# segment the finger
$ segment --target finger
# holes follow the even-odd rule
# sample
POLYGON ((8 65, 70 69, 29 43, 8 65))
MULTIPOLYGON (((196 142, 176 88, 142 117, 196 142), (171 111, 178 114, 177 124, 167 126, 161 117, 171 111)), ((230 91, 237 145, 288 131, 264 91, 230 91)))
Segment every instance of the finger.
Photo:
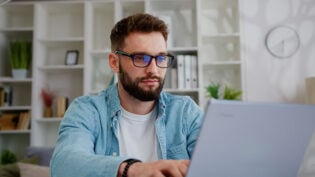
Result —
POLYGON ((162 170, 163 175, 165 175, 165 177, 184 177, 184 175, 182 174, 177 166, 169 166, 169 168, 166 168, 162 170))
POLYGON ((189 166, 189 160, 184 160, 180 162, 179 166, 179 170, 182 175, 182 176, 186 176, 187 171, 189 166))
POLYGON ((184 177, 186 174, 187 169, 189 164, 189 160, 169 160, 171 161, 166 161, 166 163, 163 163, 162 171, 164 175, 166 175, 168 177, 184 177))
POLYGON ((190 162, 190 160, 181 160, 181 163, 183 163, 187 166, 189 166, 190 162))

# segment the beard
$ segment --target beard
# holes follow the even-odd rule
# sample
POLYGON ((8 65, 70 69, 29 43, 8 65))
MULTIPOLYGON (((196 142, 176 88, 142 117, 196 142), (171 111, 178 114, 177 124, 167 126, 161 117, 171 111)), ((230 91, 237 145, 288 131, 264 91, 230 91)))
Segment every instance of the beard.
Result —
POLYGON ((126 90, 128 94, 142 101, 153 101, 158 99, 163 88, 164 83, 164 79, 159 78, 161 77, 153 76, 150 74, 145 77, 136 78, 134 81, 132 79, 127 72, 126 72, 122 69, 121 65, 119 65, 119 69, 120 71, 118 74, 119 79, 124 89, 125 90, 126 90), (139 88, 139 84, 142 80, 146 80, 144 79, 155 79, 159 82, 159 86, 158 87, 154 89, 155 88, 150 87, 149 90, 145 90, 140 87, 139 88))

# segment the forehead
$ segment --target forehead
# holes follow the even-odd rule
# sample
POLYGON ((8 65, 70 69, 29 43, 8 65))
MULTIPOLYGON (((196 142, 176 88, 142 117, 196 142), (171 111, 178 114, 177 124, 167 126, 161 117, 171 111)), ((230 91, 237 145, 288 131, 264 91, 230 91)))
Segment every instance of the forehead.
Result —
POLYGON ((129 52, 145 52, 151 54, 157 54, 162 52, 166 52, 166 42, 163 36, 160 32, 155 32, 145 33, 135 32, 137 33, 132 33, 126 37, 125 41, 124 50, 124 51, 129 52))

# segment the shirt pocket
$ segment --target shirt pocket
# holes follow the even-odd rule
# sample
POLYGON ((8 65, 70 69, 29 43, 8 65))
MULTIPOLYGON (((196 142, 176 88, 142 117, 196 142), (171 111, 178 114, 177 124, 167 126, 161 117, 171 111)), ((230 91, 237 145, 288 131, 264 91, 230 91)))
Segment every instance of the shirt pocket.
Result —
POLYGON ((170 146, 167 151, 167 159, 189 159, 189 156, 187 151, 186 142, 181 142, 183 143, 174 146, 170 146))

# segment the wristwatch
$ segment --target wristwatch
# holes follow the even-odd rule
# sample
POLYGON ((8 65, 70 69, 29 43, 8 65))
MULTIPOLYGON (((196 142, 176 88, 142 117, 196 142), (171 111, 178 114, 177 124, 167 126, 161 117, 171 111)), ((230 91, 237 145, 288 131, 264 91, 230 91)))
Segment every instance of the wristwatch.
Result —
POLYGON ((123 177, 128 177, 127 172, 128 174, 128 169, 131 168, 129 167, 135 163, 139 162, 143 162, 142 161, 135 159, 128 159, 124 161, 123 160, 123 164, 125 161, 127 164, 124 169, 122 176, 123 177))

